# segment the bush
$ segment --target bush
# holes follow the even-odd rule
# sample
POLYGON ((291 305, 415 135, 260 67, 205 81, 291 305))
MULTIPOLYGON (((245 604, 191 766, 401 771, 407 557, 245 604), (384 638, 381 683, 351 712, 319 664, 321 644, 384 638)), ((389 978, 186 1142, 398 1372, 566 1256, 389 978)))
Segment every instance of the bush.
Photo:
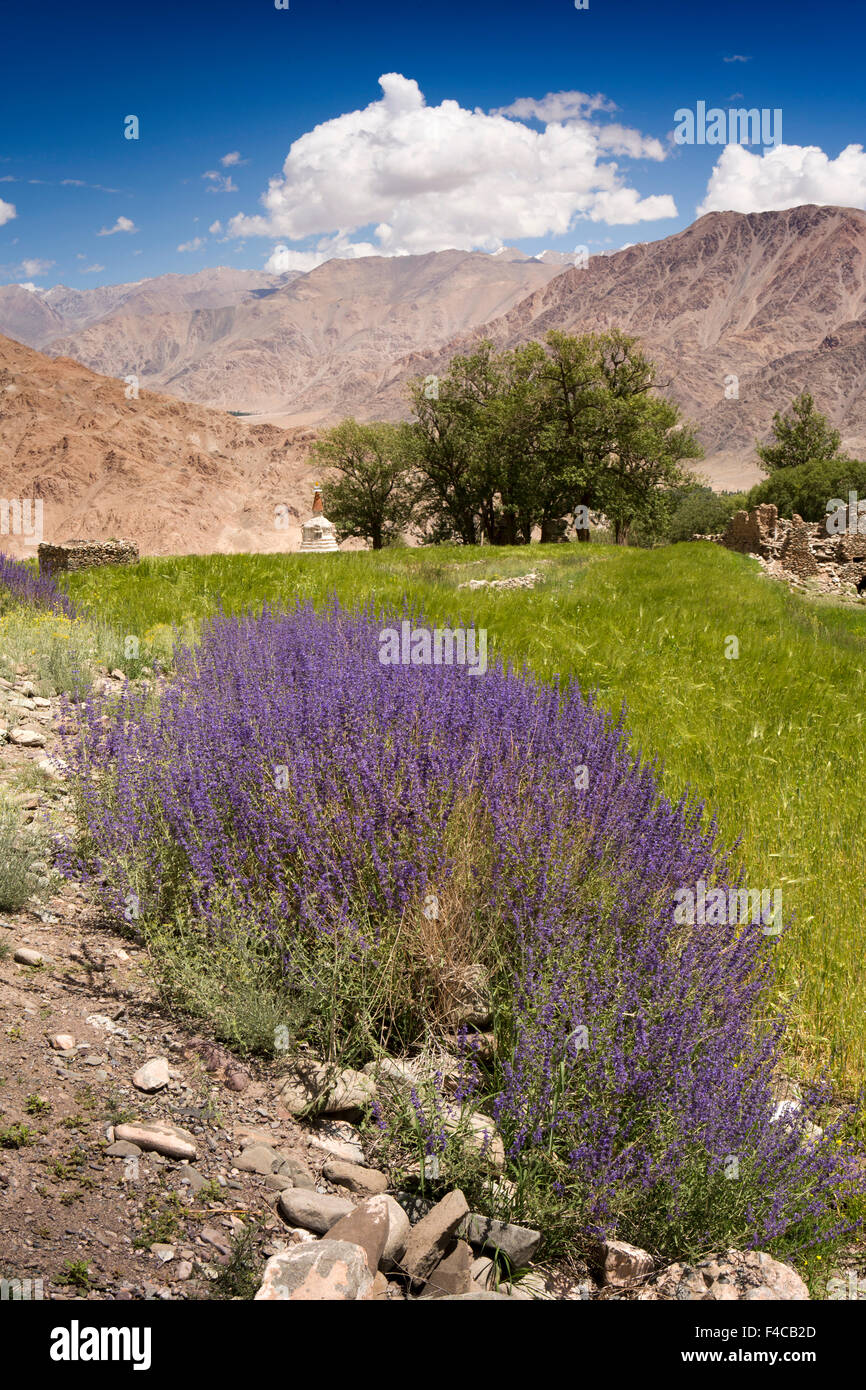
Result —
POLYGON ((74 616, 74 608, 69 598, 61 592, 53 580, 41 576, 31 562, 18 561, 0 551, 0 612, 14 599, 70 616, 74 616))
POLYGON ((50 875, 45 863, 49 851, 47 837, 22 826, 20 809, 0 796, 0 911, 17 911, 32 897, 44 894, 50 883, 50 875))
POLYGON ((775 503, 780 517, 789 518, 796 512, 808 523, 825 520, 828 502, 835 498, 841 499, 847 503, 849 490, 857 492, 859 498, 866 498, 866 462, 833 460, 815 462, 779 470, 766 480, 752 488, 748 494, 744 506, 751 508, 763 503, 775 503))
MULTIPOLYGON (((177 678, 154 708, 129 689, 117 706, 91 699, 66 757, 76 766, 89 870, 100 897, 120 916, 134 915, 165 956, 172 930, 180 953, 193 933, 215 961, 235 958, 244 934, 283 1005, 289 1046, 299 1031, 321 1054, 357 1065, 387 1049, 402 1052, 454 1028, 454 1005, 471 973, 484 970, 497 1039, 493 1064, 475 1066, 462 1095, 493 1106, 525 1213, 557 1210, 563 1240, 582 1232, 616 1232, 669 1255, 728 1243, 789 1248, 822 1238, 842 1224, 838 1192, 856 1189, 854 1159, 831 1125, 821 1144, 804 1142, 819 1096, 786 1124, 769 1124, 784 1023, 767 1018, 766 991, 774 976, 775 938, 738 924, 686 928, 674 920, 677 890, 701 880, 733 888, 727 861, 693 801, 672 804, 660 795, 655 771, 629 752, 622 723, 613 723, 575 689, 542 685, 496 666, 476 677, 460 666, 381 665, 379 633, 398 619, 348 614, 335 604, 325 617, 307 608, 214 620, 196 647, 178 653, 177 678), (741 1177, 730 1182, 727 1165, 733 1154, 741 1177)), ((424 1130, 427 1152, 439 1141, 435 1107, 424 1130)))

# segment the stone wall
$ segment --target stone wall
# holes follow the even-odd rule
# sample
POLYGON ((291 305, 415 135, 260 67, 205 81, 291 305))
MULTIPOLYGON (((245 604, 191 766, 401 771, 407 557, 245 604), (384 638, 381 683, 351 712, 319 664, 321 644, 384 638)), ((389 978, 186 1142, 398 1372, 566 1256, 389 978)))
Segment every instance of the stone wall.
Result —
POLYGON ((78 570, 110 564, 135 564, 139 558, 138 547, 132 542, 120 540, 94 541, 88 540, 72 540, 65 543, 53 545, 43 543, 38 546, 38 553, 40 574, 49 576, 61 571, 78 570))
POLYGON ((829 591, 845 586, 866 590, 866 534, 850 533, 828 533, 826 522, 807 523, 796 513, 791 520, 778 518, 775 504, 763 504, 749 511, 739 511, 734 514, 724 534, 702 539, 711 539, 733 550, 758 556, 767 570, 775 576, 800 585, 810 581, 819 588, 829 591))

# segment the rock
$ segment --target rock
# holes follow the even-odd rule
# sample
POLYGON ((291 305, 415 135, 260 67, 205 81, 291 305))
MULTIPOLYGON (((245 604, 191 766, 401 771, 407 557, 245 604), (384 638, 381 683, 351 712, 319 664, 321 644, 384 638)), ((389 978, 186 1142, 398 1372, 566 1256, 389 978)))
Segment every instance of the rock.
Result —
POLYGON ((327 1181, 347 1188, 351 1191, 362 1195, 371 1195, 385 1192, 389 1181, 384 1173, 335 1158, 329 1158, 323 1166, 323 1175, 327 1181))
POLYGON ((292 1188, 294 1184, 290 1176, 279 1173, 267 1173, 264 1178, 265 1186, 271 1190, 279 1192, 292 1188))
POLYGON ((57 1034, 51 1040, 51 1045, 55 1050, 63 1052, 72 1051, 75 1047, 75 1039, 73 1035, 67 1034, 57 1034))
POLYGON ((132 1081, 136 1088, 147 1093, 152 1093, 160 1090, 167 1086, 170 1080, 168 1062, 165 1057, 158 1057, 147 1062, 133 1074, 132 1081))
POLYGON ((458 1295, 470 1292, 472 1288, 471 1268, 472 1254, 469 1244, 462 1240, 457 1240, 443 1258, 435 1267, 428 1277, 420 1296, 423 1299, 436 1299, 449 1295, 458 1295))
POLYGON ((45 746, 46 736, 40 731, 18 727, 8 731, 8 740, 18 746, 28 748, 45 746))
POLYGON ((136 1157, 140 1155, 143 1150, 136 1144, 121 1139, 110 1144, 105 1150, 106 1156, 117 1157, 136 1157))
POLYGON ((608 1241, 603 1243, 601 1251, 603 1278, 605 1284, 620 1287, 626 1286, 642 1278, 653 1270, 655 1262, 649 1253, 624 1241, 608 1241))
POLYGON ((389 1218, 389 1230, 380 1263, 383 1270, 389 1270, 400 1264, 405 1252, 411 1229, 409 1218, 404 1209, 389 1195, 385 1194, 382 1199, 385 1202, 389 1218))
POLYGON ((276 1171, 277 1175, 290 1179, 294 1187, 314 1190, 316 1187, 316 1179, 307 1166, 294 1155, 287 1155, 278 1150, 279 1164, 276 1171))
POLYGON ((191 1261, 187 1260, 181 1260, 177 1265, 175 1269, 175 1277, 180 1280, 187 1280, 192 1276, 193 1270, 193 1265, 191 1261))
POLYGON ((281 1161, 280 1157, 271 1147, 261 1144, 254 1144, 245 1148, 239 1157, 235 1159, 234 1166, 242 1171, 253 1172, 265 1175, 276 1172, 281 1161))
POLYGON ((30 966, 37 966, 47 964, 47 959, 39 952, 30 948, 22 947, 16 950, 13 958, 15 962, 30 966))
POLYGON ((188 1131, 164 1121, 155 1121, 139 1124, 123 1124, 115 1127, 116 1140, 127 1140, 145 1150, 156 1152, 170 1158, 195 1160, 197 1152, 195 1139, 188 1131))
POLYGON ((296 1059, 278 1094, 280 1102, 290 1114, 299 1115, 315 1104, 325 1113, 354 1112, 366 1108, 376 1096, 376 1086, 373 1078, 351 1068, 345 1068, 337 1072, 334 1068, 312 1060, 296 1059))
POLYGON ((504 1145, 492 1119, 477 1112, 462 1109, 455 1105, 445 1105, 443 1118, 445 1131, 452 1133, 462 1131, 465 1135, 467 1147, 482 1155, 492 1164, 498 1168, 504 1167, 505 1161, 504 1145))
POLYGON ((237 1092, 243 1092, 250 1086, 250 1078, 248 1074, 239 1068, 226 1072, 225 1083, 228 1089, 237 1092))
POLYGON ((354 1203, 344 1198, 293 1187, 281 1193, 278 1202, 278 1210, 287 1223, 323 1235, 339 1220, 354 1210, 354 1203))
POLYGON ((439 1202, 411 1229, 402 1263, 410 1278, 416 1282, 424 1282, 452 1244, 461 1221, 468 1215, 468 1205, 464 1195, 459 1189, 455 1189, 439 1202))
POLYGON ((365 1162, 365 1155, 360 1144, 334 1138, 323 1137, 315 1135, 309 1139, 310 1147, 326 1153, 334 1157, 359 1166, 363 1166, 365 1162))
POLYGON ((682 1262, 673 1264, 653 1274, 641 1285, 625 1288, 611 1296, 615 1298, 645 1301, 809 1301, 808 1287, 793 1268, 774 1259, 767 1252, 728 1250, 722 1254, 711 1255, 693 1265, 682 1262))
POLYGON ((331 1239, 345 1241, 359 1245, 365 1252, 370 1271, 377 1271, 383 1256, 389 1233, 390 1219, 385 1197, 381 1195, 375 1195, 365 1200, 349 1214, 339 1220, 330 1228, 329 1235, 331 1239))
POLYGON ((195 1196, 199 1194, 203 1189, 209 1185, 209 1180, 202 1175, 196 1168, 189 1166, 185 1166, 182 1171, 181 1182, 189 1186, 195 1196))
POLYGON ((508 1258, 512 1266, 519 1268, 529 1264, 536 1253, 541 1240, 541 1233, 533 1229, 499 1221, 472 1213, 461 1225, 459 1234, 473 1246, 479 1249, 501 1250, 508 1258))
POLYGON ((353 1301, 365 1298, 373 1285, 374 1277, 368 1266, 364 1252, 359 1246, 343 1241, 322 1240, 310 1245, 296 1247, 273 1256, 267 1262, 260 1287, 254 1296, 254 1300, 295 1301, 353 1301))
POLYGON ((211 1245, 221 1254, 227 1256, 231 1253, 231 1242, 227 1234, 213 1227, 207 1226, 200 1231, 200 1238, 206 1243, 211 1245))
POLYGON ((487 1289, 493 1284, 496 1273, 496 1266, 494 1260, 488 1256, 481 1256, 472 1261, 470 1272, 473 1282, 483 1289, 487 1289))
POLYGON ((376 1274, 368 1291, 364 1296, 365 1301, 377 1301, 389 1298, 389 1284, 384 1274, 379 1271, 376 1274))
POLYGON ((167 1263, 173 1260, 175 1256, 175 1252, 174 1247, 164 1243, 153 1243, 149 1248, 151 1252, 159 1258, 162 1263, 167 1263))

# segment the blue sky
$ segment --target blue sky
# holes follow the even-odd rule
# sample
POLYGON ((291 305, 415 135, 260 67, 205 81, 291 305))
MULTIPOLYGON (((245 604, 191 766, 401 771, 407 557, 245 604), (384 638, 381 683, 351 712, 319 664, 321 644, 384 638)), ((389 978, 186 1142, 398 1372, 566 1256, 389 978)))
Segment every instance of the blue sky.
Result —
POLYGON ((212 0, 209 4, 69 5, 50 0, 37 9, 16 6, 4 16, 4 74, 0 104, 0 281, 85 287, 219 265, 305 269, 332 254, 420 252, 448 246, 601 251, 669 235, 692 222, 700 209, 761 210, 812 201, 866 207, 866 87, 862 67, 866 24, 855 0, 830 0, 821 7, 774 3, 591 0, 583 11, 570 0, 469 0, 428 4, 292 0, 287 11, 261 0, 212 0), (782 139, 769 148, 675 144, 675 111, 707 107, 756 107, 782 111, 782 139), (139 140, 124 140, 124 117, 139 117, 139 140))

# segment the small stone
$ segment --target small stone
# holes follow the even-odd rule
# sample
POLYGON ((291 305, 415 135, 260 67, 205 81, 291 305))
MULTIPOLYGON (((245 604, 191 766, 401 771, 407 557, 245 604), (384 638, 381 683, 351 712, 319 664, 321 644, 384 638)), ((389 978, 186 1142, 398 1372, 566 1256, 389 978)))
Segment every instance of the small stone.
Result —
POLYGON ((241 1171, 258 1173, 263 1175, 273 1173, 281 1161, 278 1155, 271 1147, 260 1144, 253 1144, 244 1149, 241 1154, 235 1161, 235 1166, 241 1171))
POLYGON ((606 1241, 602 1248, 602 1265, 605 1284, 617 1287, 623 1287, 649 1274, 654 1266, 654 1260, 649 1253, 624 1241, 606 1241))
POLYGON ((375 1275, 372 1283, 368 1291, 364 1296, 365 1301, 380 1301, 388 1298, 390 1287, 388 1280, 382 1272, 378 1271, 375 1275))
POLYGON ((46 964, 47 960, 41 953, 31 948, 21 947, 16 950, 13 958, 15 962, 30 966, 37 966, 46 964))
POLYGON ((52 1047, 57 1051, 66 1052, 73 1050, 76 1044, 74 1036, 69 1034, 57 1034, 51 1040, 52 1047))
POLYGON ((322 1240, 285 1251, 271 1257, 266 1264, 260 1288, 254 1296, 255 1300, 294 1301, 356 1301, 364 1298, 372 1287, 374 1277, 368 1266, 363 1250, 359 1246, 343 1241, 322 1240))
POLYGON ((40 731, 18 727, 8 731, 8 738, 11 743, 24 748, 45 746, 46 736, 40 731))
POLYGON ((323 1236, 335 1223, 354 1209, 354 1204, 346 1199, 301 1188, 293 1187, 282 1192, 278 1200, 278 1210, 287 1223, 293 1226, 299 1226, 323 1236))
POLYGON ((153 1151, 170 1158, 195 1160, 197 1151, 194 1137, 187 1131, 164 1121, 156 1121, 142 1124, 124 1124, 116 1126, 115 1133, 118 1140, 127 1140, 145 1150, 153 1151))
POLYGON ((370 1195, 386 1192, 388 1180, 385 1174, 379 1171, 331 1157, 327 1160, 323 1168, 323 1176, 331 1183, 348 1188, 352 1192, 362 1195, 370 1195))
POLYGON ((423 1282, 443 1257, 451 1244, 461 1223, 469 1213, 465 1196, 459 1189, 455 1189, 439 1202, 411 1229, 403 1261, 406 1271, 414 1282, 423 1282))
POLYGON ((290 1176, 279 1173, 269 1173, 264 1176, 264 1182, 266 1187, 273 1191, 280 1192, 292 1188, 294 1184, 290 1176))
POLYGON ((122 1140, 111 1143, 105 1150, 106 1155, 112 1157, 135 1157, 140 1156, 142 1150, 137 1144, 122 1140))
POLYGON ((169 1084, 170 1077, 167 1058, 159 1057, 147 1062, 133 1074, 132 1080, 137 1089, 149 1093, 159 1091, 169 1084))
POLYGON ((209 1185, 209 1180, 202 1175, 196 1168, 187 1165, 183 1168, 181 1181, 190 1187, 193 1194, 196 1195, 204 1188, 209 1185))
POLYGON ((519 1268, 529 1264, 536 1253, 541 1240, 541 1233, 533 1229, 502 1222, 476 1214, 471 1214, 460 1228, 460 1235, 478 1249, 501 1250, 513 1266, 519 1268))
POLYGON ((202 1229, 200 1233, 201 1239, 208 1244, 212 1245, 220 1254, 227 1255, 231 1254, 231 1243, 227 1235, 221 1231, 213 1227, 207 1226, 202 1229))
POLYGON ((316 1189, 316 1179, 307 1166, 299 1159, 295 1155, 287 1154, 278 1151, 277 1155, 280 1161, 276 1170, 277 1175, 290 1179, 293 1186, 312 1190, 316 1189))
POLYGON ((175 1277, 180 1280, 187 1280, 192 1276, 193 1270, 193 1265, 191 1261, 185 1259, 178 1262, 175 1271, 175 1277))
POLYGON ((150 1252, 157 1256, 162 1263, 167 1263, 173 1260, 175 1256, 175 1252, 174 1247, 163 1243, 154 1243, 149 1246, 150 1252))

